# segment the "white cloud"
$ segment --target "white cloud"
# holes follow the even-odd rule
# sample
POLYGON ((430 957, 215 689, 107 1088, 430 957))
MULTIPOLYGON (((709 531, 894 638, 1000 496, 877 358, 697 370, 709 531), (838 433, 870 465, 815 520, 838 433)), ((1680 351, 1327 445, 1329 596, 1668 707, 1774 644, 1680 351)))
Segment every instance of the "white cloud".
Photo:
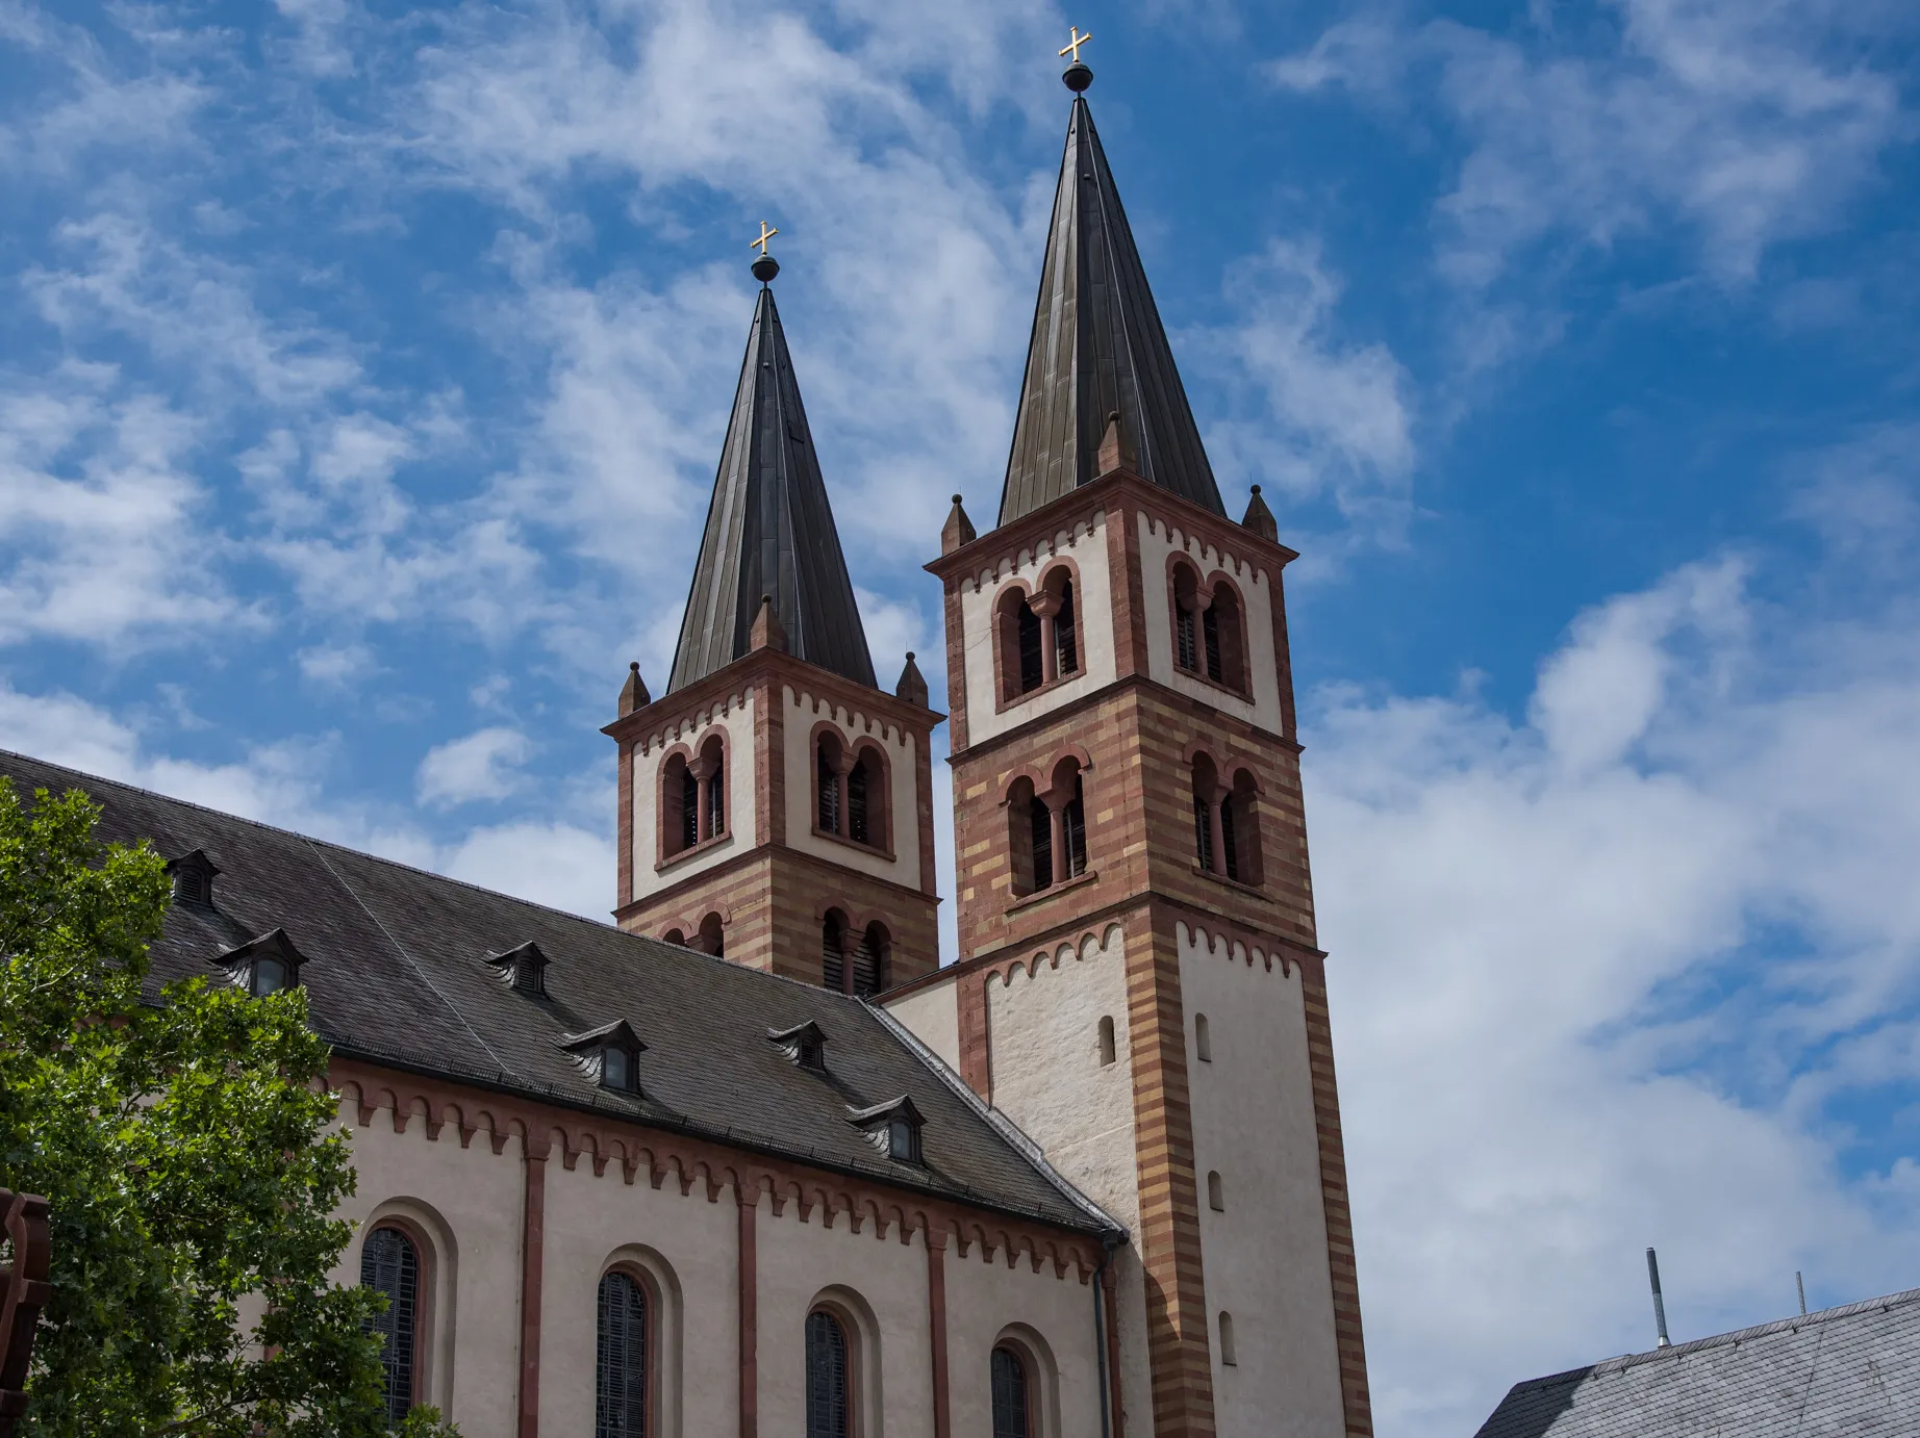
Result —
POLYGON ((1900 1196, 1911 1180, 1858 1105, 1920 1088, 1920 893, 1909 872, 1920 834, 1920 644, 1904 598, 1871 621, 1832 621, 1752 596, 1745 562, 1699 564, 1585 612, 1541 667, 1526 723, 1515 723, 1476 700, 1318 695, 1306 771, 1323 942, 1328 950, 1375 1399, 1382 1432, 1468 1433, 1512 1381, 1650 1345, 1641 1248, 1658 1244, 1676 1336, 1698 1336, 1791 1313, 1793 1270, 1814 1276, 1816 1302, 1841 1302, 1911 1285, 1920 1266, 1920 1225, 1900 1196))
POLYGON ((381 666, 371 647, 362 643, 316 645, 299 651, 295 656, 303 677, 309 682, 326 689, 350 689, 379 671, 381 666))
POLYGON ((1227 292, 1239 322, 1195 335, 1198 351, 1228 388, 1252 390, 1258 418, 1230 420, 1215 426, 1209 436, 1217 467, 1301 499, 1330 492, 1350 520, 1360 521, 1367 539, 1398 539, 1409 514, 1409 483, 1416 459, 1414 385, 1387 345, 1343 342, 1334 323, 1342 285, 1312 242, 1274 240, 1263 255, 1240 262, 1228 275, 1227 292))
POLYGON ((1412 31, 1374 15, 1341 21, 1309 48, 1272 66, 1275 82, 1305 92, 1340 85, 1391 113, 1401 112, 1432 76, 1432 96, 1469 146, 1453 189, 1438 205, 1442 267, 1454 280, 1473 289, 1492 285, 1535 246, 1608 249, 1665 222, 1678 222, 1697 236, 1703 269, 1729 285, 1751 280, 1769 247, 1833 228, 1873 177, 1878 157, 1902 134, 1897 83, 1857 41, 1910 23, 1889 7, 1850 7, 1825 0, 1609 0, 1615 27, 1579 27, 1582 50, 1560 40, 1549 25, 1514 39, 1440 19, 1412 31), (1589 45, 1596 32, 1611 42, 1597 55, 1589 45))
POLYGON ((605 922, 615 905, 616 852, 610 836, 561 821, 512 823, 476 830, 438 855, 435 867, 449 875, 487 888, 538 898, 539 902, 605 922))
POLYGON ((519 789, 524 780, 518 769, 531 757, 533 745, 525 734, 505 726, 492 726, 433 747, 424 758, 417 773, 416 788, 422 803, 450 805, 505 798, 519 789))

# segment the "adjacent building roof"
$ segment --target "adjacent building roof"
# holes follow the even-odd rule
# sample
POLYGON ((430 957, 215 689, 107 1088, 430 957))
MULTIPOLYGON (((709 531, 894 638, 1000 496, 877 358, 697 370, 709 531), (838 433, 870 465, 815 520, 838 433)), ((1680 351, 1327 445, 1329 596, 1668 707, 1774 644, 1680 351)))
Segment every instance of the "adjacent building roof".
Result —
POLYGON ((224 982, 221 954, 281 928, 302 957, 299 973, 317 1029, 343 1054, 710 1138, 1092 1233, 1110 1231, 1090 1203, 1030 1156, 878 1011, 851 997, 755 970, 325 842, 0 750, 0 770, 21 791, 82 789, 104 808, 99 837, 120 843, 147 839, 164 856, 203 850, 222 870, 211 904, 175 904, 152 954, 154 983, 198 975, 224 982), (560 1045, 624 1019, 646 1047, 637 1060, 640 1094, 601 1089, 560 1045), (925 1121, 922 1166, 881 1159, 848 1113, 906 1095, 925 1121), (828 1040, 824 1073, 797 1067, 766 1035, 812 1022, 828 1040), (503 982, 492 959, 531 942, 546 961, 538 993, 503 982))
POLYGON ((1893 1438, 1920 1433, 1920 1288, 1622 1358, 1517 1384, 1480 1429, 1477 1438, 1700 1438, 1703 1434, 1747 1438, 1893 1438))
POLYGON ((874 670, 778 312, 769 286, 760 291, 667 692, 694 683, 748 653, 750 630, 764 596, 770 596, 790 654, 862 684, 875 687, 874 670))
POLYGON ((998 524, 1004 525, 1096 478, 1096 457, 1112 413, 1120 414, 1122 445, 1138 475, 1218 514, 1226 513, 1085 98, 1075 96, 1072 109, 998 524))

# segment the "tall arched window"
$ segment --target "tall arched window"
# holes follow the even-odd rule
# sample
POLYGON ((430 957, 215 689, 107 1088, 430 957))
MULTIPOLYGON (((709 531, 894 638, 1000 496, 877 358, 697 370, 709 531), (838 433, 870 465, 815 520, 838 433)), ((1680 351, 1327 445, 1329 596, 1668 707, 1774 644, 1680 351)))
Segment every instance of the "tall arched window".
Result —
POLYGON ((1230 584, 1223 580, 1215 582, 1204 618, 1207 677, 1215 682, 1236 690, 1245 690, 1243 642, 1243 621, 1238 595, 1230 584))
POLYGON ((829 834, 840 834, 843 808, 842 801, 841 746, 837 738, 829 734, 819 738, 816 755, 817 811, 818 828, 829 834))
POLYGON ((1242 768, 1235 773, 1230 788, 1221 800, 1221 829, 1224 870, 1227 876, 1242 883, 1257 886, 1263 883, 1263 875, 1258 812, 1258 792, 1251 772, 1242 768))
POLYGON ((709 737, 702 746, 699 762, 696 767, 698 777, 705 790, 705 801, 697 837, 702 841, 724 835, 727 830, 725 746, 720 736, 716 734, 709 737))
POLYGON ((1173 577, 1173 598, 1176 665, 1186 671, 1199 672, 1201 665, 1199 626, 1198 574, 1185 563, 1175 566, 1173 577))
POLYGON ((1012 894, 1022 897, 1046 887, 1052 882, 1051 851, 1051 818, 1044 802, 1037 797, 1032 780, 1022 776, 1009 788, 1007 801, 1008 831, 1012 894))
POLYGON ((1061 837, 1061 860, 1056 866, 1061 878, 1071 878, 1084 874, 1087 869, 1087 842, 1083 787, 1083 779, 1076 767, 1071 783, 1070 794, 1062 808, 1061 837))
POLYGON ((649 1332, 647 1294, 642 1285, 626 1272, 612 1271, 601 1277, 598 1295, 595 1438, 645 1438, 648 1433, 649 1363, 649 1332))
POLYGON ((1219 873, 1220 850, 1225 846, 1216 842, 1219 838, 1218 825, 1221 791, 1215 766, 1211 758, 1203 753, 1195 756, 1192 762, 1192 797, 1195 831, 1196 858, 1201 870, 1212 873, 1219 873))
POLYGON ((1002 592, 995 604, 995 636, 1002 703, 1041 688, 1046 679, 1047 656, 1041 615, 1022 586, 1014 584, 1002 592))
POLYGON ((882 752, 871 743, 861 743, 846 779, 846 826, 842 836, 856 843, 882 849, 887 847, 890 797, 887 766, 882 752))
POLYGON ((1058 673, 1062 676, 1078 673, 1079 663, 1074 587, 1071 581, 1063 581, 1060 590, 1060 607, 1054 618, 1056 660, 1058 673))
POLYGON ((660 811, 662 859, 727 834, 725 742, 720 734, 711 734, 693 757, 675 753, 661 769, 660 811))
POLYGON ((852 1438, 851 1356, 846 1330, 837 1316, 823 1308, 808 1314, 805 1331, 806 1363, 806 1438, 852 1438))
POLYGON ((823 921, 822 942, 823 986, 833 991, 843 991, 846 986, 846 946, 847 924, 846 917, 837 910, 829 910, 823 921))
POLYGON ((724 924, 718 912, 711 912, 703 918, 699 927, 697 948, 715 957, 724 957, 724 924))
POLYGON ((1025 1358, 1014 1349, 1004 1344, 993 1349, 991 1356, 992 1438, 1032 1438, 1031 1390, 1025 1358))
POLYGON ((381 1359, 384 1412, 391 1423, 401 1423, 415 1402, 422 1295, 422 1264, 418 1250, 409 1235, 394 1227, 378 1227, 367 1235, 362 1251, 360 1284, 383 1294, 389 1301, 385 1312, 373 1319, 370 1328, 383 1339, 381 1359))

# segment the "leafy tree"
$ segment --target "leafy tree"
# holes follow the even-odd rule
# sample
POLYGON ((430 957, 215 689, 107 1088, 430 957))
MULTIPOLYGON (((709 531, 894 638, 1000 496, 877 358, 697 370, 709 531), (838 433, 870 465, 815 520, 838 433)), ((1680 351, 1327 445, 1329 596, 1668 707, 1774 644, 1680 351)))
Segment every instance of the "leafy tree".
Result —
MULTIPOLYGON (((102 846, 93 835, 100 811, 79 791, 56 798, 41 790, 28 806, 0 776, 0 1183, 50 1199, 53 1296, 38 1329, 23 1432, 31 1438, 355 1438, 385 1434, 378 1338, 366 1331, 384 1298, 328 1279, 350 1238, 351 1225, 331 1216, 356 1182, 326 1083, 327 1047, 309 1026, 304 995, 297 988, 255 1000, 233 986, 197 978, 150 989, 147 947, 160 935, 170 893, 161 858, 148 847, 102 846)), ((453 1432, 424 1409, 401 1430, 413 1438, 453 1432)))

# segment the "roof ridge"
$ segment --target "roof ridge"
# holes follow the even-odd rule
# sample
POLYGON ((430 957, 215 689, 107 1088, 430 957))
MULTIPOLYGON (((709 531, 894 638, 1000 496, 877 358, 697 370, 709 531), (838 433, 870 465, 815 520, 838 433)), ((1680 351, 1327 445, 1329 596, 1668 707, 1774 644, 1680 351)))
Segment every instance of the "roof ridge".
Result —
POLYGON ((1784 1332, 1920 1302, 1920 1287, 1809 1312, 1658 1348, 1619 1355, 1581 1366, 1517 1383, 1514 1391, 1532 1390, 1582 1380, 1592 1375, 1618 1373, 1647 1363, 1673 1359, 1698 1352, 1784 1332))

